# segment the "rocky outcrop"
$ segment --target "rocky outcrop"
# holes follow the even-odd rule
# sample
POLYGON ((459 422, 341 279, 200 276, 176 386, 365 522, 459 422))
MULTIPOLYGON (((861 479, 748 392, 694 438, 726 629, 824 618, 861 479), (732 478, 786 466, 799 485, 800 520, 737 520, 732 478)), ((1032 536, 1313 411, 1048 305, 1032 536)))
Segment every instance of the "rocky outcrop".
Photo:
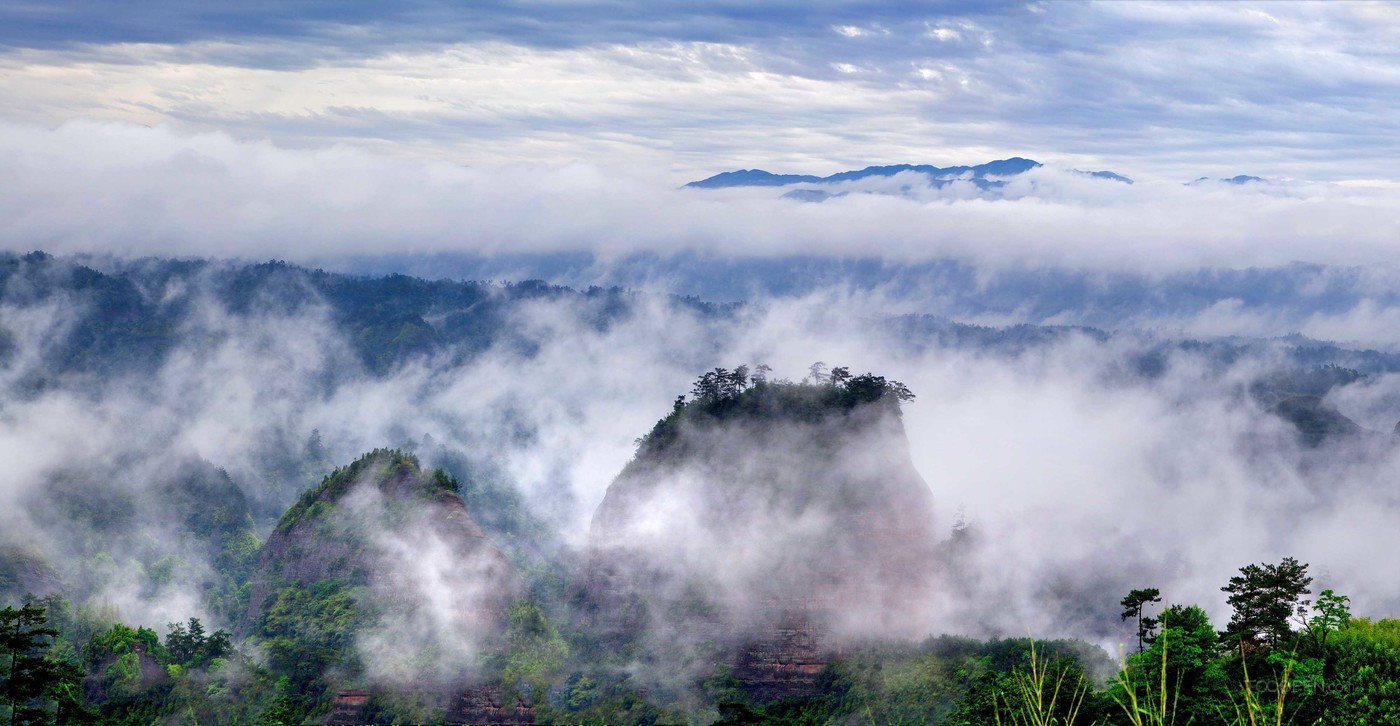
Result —
POLYGON ((423 472, 414 457, 381 449, 329 475, 318 489, 309 492, 285 514, 264 546, 252 585, 246 623, 254 623, 276 588, 292 584, 307 587, 332 578, 367 587, 393 606, 416 607, 433 594, 424 589, 453 593, 452 605, 459 617, 486 630, 500 630, 510 602, 519 592, 518 574, 473 519, 454 488, 456 483, 441 472, 423 472))
POLYGON ((287 511, 264 547, 243 627, 264 640, 285 669, 302 659, 316 659, 321 687, 341 694, 332 707, 331 722, 363 722, 364 693, 425 693, 445 707, 457 684, 477 674, 479 653, 497 647, 505 633, 510 604, 522 593, 519 575, 474 521, 456 491, 457 483, 441 471, 425 472, 411 454, 380 450, 334 472, 287 511))
POLYGON ((535 724, 535 707, 526 695, 507 695, 502 687, 495 685, 477 685, 469 687, 456 699, 443 720, 451 724, 535 724))
POLYGON ((664 639, 671 643, 726 643, 736 675, 754 692, 777 696, 808 692, 825 661, 821 653, 846 637, 901 633, 929 597, 935 547, 933 494, 912 465, 897 403, 884 399, 852 405, 816 385, 770 384, 739 393, 726 408, 711 407, 693 413, 681 406, 644 441, 638 455, 614 481, 594 516, 579 597, 590 625, 617 643, 664 639))

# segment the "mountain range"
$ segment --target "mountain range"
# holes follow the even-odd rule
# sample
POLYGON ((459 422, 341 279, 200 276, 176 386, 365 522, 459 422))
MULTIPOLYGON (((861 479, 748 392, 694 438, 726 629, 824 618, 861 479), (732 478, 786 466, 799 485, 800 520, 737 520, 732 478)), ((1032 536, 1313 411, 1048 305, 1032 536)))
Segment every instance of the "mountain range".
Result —
MULTIPOLYGON (((969 182, 984 191, 1005 186, 1005 177, 1013 177, 1042 166, 1041 162, 1021 157, 1012 157, 974 165, 960 165, 945 167, 922 164, 873 165, 857 170, 849 170, 827 175, 773 173, 762 169, 744 169, 723 172, 686 184, 686 188, 715 189, 741 187, 781 187, 802 184, 816 184, 827 185, 876 178, 888 178, 902 173, 911 172, 925 175, 933 188, 941 188, 957 181, 969 182)), ((783 197, 804 201, 818 202, 844 193, 833 193, 818 189, 794 189, 783 197)), ((1072 170, 1079 174, 1130 184, 1135 180, 1109 170, 1090 171, 1072 170)), ((1260 176, 1242 175, 1214 180, 1223 183, 1238 185, 1264 181, 1260 176)), ((1213 180, 1203 176, 1188 183, 1196 184, 1213 180)))
MULTIPOLYGON (((933 182, 947 183, 962 177, 991 182, 986 178, 1017 175, 1041 166, 1040 162, 1020 157, 1015 157, 971 166, 938 167, 930 165, 901 164, 880 166, 870 166, 860 170, 843 171, 823 177, 800 174, 777 174, 759 169, 753 169, 725 172, 685 185, 697 188, 719 188, 753 186, 783 186, 802 183, 828 184, 852 181, 875 177, 890 177, 903 172, 912 172, 924 174, 933 182)), ((1097 175, 1112 174, 1111 172, 1093 172, 1097 175)))

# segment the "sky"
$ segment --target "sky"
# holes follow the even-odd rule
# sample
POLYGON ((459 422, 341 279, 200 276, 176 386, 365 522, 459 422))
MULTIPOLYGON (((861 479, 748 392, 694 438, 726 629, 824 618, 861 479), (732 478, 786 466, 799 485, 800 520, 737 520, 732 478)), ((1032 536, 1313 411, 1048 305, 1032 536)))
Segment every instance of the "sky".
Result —
POLYGON ((223 133, 235 139, 295 148, 347 147, 463 165, 532 164, 643 168, 673 184, 740 167, 822 174, 879 163, 973 163, 1019 155, 1066 167, 1114 170, 1135 178, 1179 180, 1240 174, 1323 181, 1394 180, 1400 139, 1400 5, 1374 3, 908 2, 579 2, 564 0, 456 3, 422 0, 394 3, 138 1, 122 3, 12 1, 0 5, 0 120, 49 129, 77 119, 166 127, 176 134, 223 133))

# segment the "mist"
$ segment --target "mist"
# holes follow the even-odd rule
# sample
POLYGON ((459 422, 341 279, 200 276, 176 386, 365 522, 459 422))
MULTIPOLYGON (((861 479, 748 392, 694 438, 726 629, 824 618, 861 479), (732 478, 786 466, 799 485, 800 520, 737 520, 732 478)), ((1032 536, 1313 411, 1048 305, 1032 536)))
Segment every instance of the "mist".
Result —
MULTIPOLYGON (((1130 333, 1106 336, 1068 330, 1036 343, 997 347, 920 341, 887 325, 889 303, 878 295, 835 288, 804 296, 758 300, 721 315, 702 313, 659 295, 638 295, 624 313, 598 326, 596 304, 573 297, 513 302, 502 325, 511 335, 466 358, 450 349, 373 374, 357 360, 327 304, 313 297, 294 309, 271 303, 236 312, 199 290, 212 271, 149 292, 168 305, 188 305, 177 343, 150 374, 52 376, 34 385, 43 347, 59 345, 78 325, 83 302, 36 303, 11 295, 2 313, 13 352, 5 362, 0 447, 9 462, 0 480, 8 538, 35 541, 59 575, 134 623, 161 624, 195 614, 228 626, 201 586, 215 556, 182 540, 164 520, 173 460, 222 471, 248 504, 264 539, 281 511, 334 466, 381 446, 456 451, 521 495, 529 510, 555 532, 556 555, 576 558, 586 545, 595 511, 642 437, 702 370, 765 362, 779 375, 800 378, 814 360, 904 381, 918 396, 902 413, 910 461, 933 497, 928 531, 947 541, 957 525, 972 537, 959 554, 929 556, 939 586, 899 607, 872 635, 907 638, 940 633, 1084 638, 1111 648, 1127 637, 1116 613, 1116 601, 1131 587, 1159 586, 1171 602, 1200 603, 1220 622, 1228 615, 1219 587, 1243 564, 1293 556, 1314 566, 1319 585, 1351 594, 1357 613, 1386 617, 1400 608, 1400 585, 1366 575, 1377 549, 1399 544, 1392 525, 1400 510, 1393 484, 1400 458, 1388 435, 1400 413, 1400 378, 1382 369, 1330 390, 1326 399, 1376 434, 1351 441, 1309 446, 1250 387, 1296 367, 1282 342, 1261 341, 1225 361, 1205 347, 1162 348, 1164 338, 1130 333), (83 521, 47 508, 54 481, 78 481, 128 504, 130 536, 108 544, 112 563, 93 575, 83 521), (327 453, 318 461, 302 456, 314 430, 327 453), (153 586, 152 567, 174 554, 174 570, 153 586), (290 456, 302 464, 300 479, 269 462, 290 456), (1161 355, 1164 363, 1150 375, 1139 372, 1146 354, 1161 355)), ((367 645, 413 632, 447 633, 432 605, 476 598, 426 561, 423 567, 397 567, 395 587, 416 593, 428 610, 362 635, 367 645)), ((804 526, 821 531, 823 510, 784 527, 756 523, 744 530, 744 551, 782 552, 804 526)), ((641 540, 657 553, 696 551, 695 532, 661 525, 641 540)), ((659 488, 654 512, 686 512, 699 488, 659 488)), ((427 542, 389 535, 377 545, 385 554, 437 551, 427 542)), ((743 608, 743 576, 730 589, 743 608)))

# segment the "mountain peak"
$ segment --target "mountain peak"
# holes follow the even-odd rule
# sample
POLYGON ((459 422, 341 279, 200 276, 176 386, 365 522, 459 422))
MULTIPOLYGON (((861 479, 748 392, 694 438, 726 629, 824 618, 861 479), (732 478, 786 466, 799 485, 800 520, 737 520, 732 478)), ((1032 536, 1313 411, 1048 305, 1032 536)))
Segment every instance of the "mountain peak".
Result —
POLYGON ((736 675, 749 690, 785 697, 813 687, 827 638, 860 637, 863 628, 900 628, 929 596, 928 564, 936 549, 933 494, 912 464, 899 406, 913 397, 902 385, 871 374, 851 376, 845 368, 814 368, 807 381, 744 382, 743 372, 713 371, 696 382, 691 403, 678 398, 672 412, 639 442, 638 454, 613 481, 594 516, 580 590, 587 618, 618 645, 647 642, 648 632, 664 632, 674 642, 728 640, 736 675), (786 662, 802 662, 812 669, 782 679, 786 662), (800 631, 804 645, 796 648, 782 634, 800 631))

